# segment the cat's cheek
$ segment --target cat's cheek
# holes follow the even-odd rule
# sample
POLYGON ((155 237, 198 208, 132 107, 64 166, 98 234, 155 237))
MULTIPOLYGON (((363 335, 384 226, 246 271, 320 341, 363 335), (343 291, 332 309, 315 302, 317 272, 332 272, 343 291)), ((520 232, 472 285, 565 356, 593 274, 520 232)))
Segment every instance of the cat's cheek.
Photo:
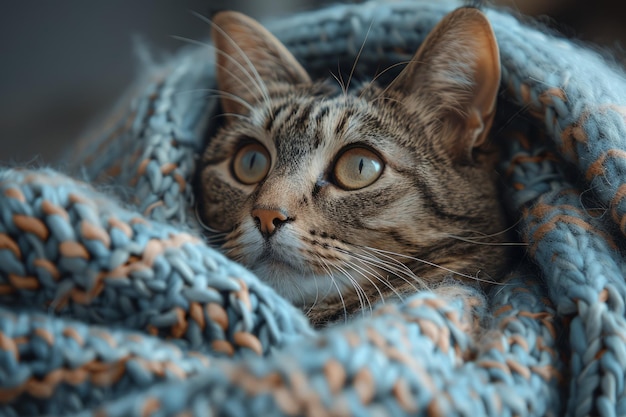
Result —
POLYGON ((212 229, 221 232, 227 232, 233 229, 234 223, 228 216, 228 213, 221 210, 210 210, 205 212, 205 213, 201 218, 204 224, 208 225, 212 229))
POLYGON ((199 201, 198 215, 202 223, 210 227, 211 229, 222 232, 226 232, 230 231, 235 227, 236 219, 233 215, 233 211, 228 209, 230 205, 225 203, 225 201, 219 203, 203 200, 205 201, 199 201))
POLYGON ((198 198, 198 213, 202 221, 210 227, 220 231, 230 231, 241 221, 240 216, 244 209, 248 194, 234 185, 229 179, 222 176, 222 172, 215 169, 209 168, 202 173, 200 188, 200 192, 198 198))

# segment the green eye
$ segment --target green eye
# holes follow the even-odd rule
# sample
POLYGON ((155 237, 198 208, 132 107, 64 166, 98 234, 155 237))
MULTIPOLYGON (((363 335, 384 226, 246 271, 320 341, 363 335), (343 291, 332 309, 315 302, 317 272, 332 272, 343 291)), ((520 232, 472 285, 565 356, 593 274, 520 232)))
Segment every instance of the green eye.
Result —
POLYGON ((375 182, 380 176, 382 172, 384 164, 380 157, 369 149, 360 147, 354 147, 343 152, 337 160, 333 172, 337 185, 346 190, 354 190, 366 187, 375 182))
POLYGON ((248 185, 255 184, 264 179, 268 172, 270 167, 270 157, 266 148, 258 143, 250 143, 239 149, 233 161, 232 170, 236 179, 242 183, 248 185))

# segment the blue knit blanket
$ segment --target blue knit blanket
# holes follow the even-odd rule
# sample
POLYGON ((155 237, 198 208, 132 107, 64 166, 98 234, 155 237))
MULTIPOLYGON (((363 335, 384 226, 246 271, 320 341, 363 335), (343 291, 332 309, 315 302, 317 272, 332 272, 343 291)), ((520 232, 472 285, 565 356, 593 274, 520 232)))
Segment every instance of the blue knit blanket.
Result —
MULTIPOLYGON (((215 126, 216 99, 205 92, 215 85, 213 50, 200 46, 189 47, 162 64, 149 66, 111 116, 78 145, 65 170, 0 169, 0 416, 126 416, 405 415, 456 416, 626 415, 626 298, 624 245, 626 233, 626 76, 592 51, 529 26, 503 11, 486 10, 501 49, 502 76, 501 113, 493 135, 504 147, 500 168, 504 182, 504 199, 526 251, 512 266, 506 282, 487 293, 488 307, 476 313, 488 322, 490 331, 473 340, 462 314, 466 300, 445 301, 426 291, 400 302, 383 304, 372 313, 320 331, 313 331, 303 315, 247 270, 217 253, 204 242, 194 215, 192 181, 197 154, 215 126)), ((336 6, 272 22, 268 25, 312 74, 325 75, 340 62, 350 66, 363 44, 357 70, 366 73, 409 59, 430 29, 458 3, 413 0, 336 6)))

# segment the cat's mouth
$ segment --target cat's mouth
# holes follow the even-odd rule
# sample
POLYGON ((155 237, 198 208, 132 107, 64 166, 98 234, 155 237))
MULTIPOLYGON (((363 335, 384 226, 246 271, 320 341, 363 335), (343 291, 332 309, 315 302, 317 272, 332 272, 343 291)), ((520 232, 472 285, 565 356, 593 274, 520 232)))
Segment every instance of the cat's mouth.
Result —
POLYGON ((267 251, 260 257, 251 269, 260 279, 271 286, 280 294, 295 305, 304 306, 308 305, 314 300, 320 297, 327 295, 332 289, 327 279, 323 276, 316 274, 304 265, 299 264, 267 251))
POLYGON ((280 270, 288 270, 292 272, 298 272, 303 273, 305 272, 302 264, 294 262, 296 259, 293 255, 287 256, 272 246, 266 246, 257 261, 266 265, 271 269, 280 270))

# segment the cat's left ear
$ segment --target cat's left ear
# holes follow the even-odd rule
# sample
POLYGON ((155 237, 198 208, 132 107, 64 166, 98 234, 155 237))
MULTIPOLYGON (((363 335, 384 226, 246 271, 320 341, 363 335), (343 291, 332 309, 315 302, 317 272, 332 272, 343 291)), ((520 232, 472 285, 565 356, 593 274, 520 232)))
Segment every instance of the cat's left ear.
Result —
POLYGON ((264 90, 269 83, 276 82, 282 82, 292 84, 311 83, 310 77, 305 70, 281 42, 258 22, 240 13, 232 11, 222 11, 213 16, 212 38, 217 50, 216 58, 217 64, 216 68, 218 88, 224 93, 221 100, 222 106, 226 113, 247 114, 248 110, 244 103, 261 99, 268 93, 264 90))
POLYGON ((427 37, 411 61, 390 86, 406 96, 407 104, 419 106, 431 120, 438 120, 448 143, 443 144, 454 157, 466 162, 471 160, 473 150, 485 143, 495 112, 497 95, 500 83, 500 65, 499 50, 491 25, 483 13, 473 8, 460 8, 448 14, 433 30, 427 37))

